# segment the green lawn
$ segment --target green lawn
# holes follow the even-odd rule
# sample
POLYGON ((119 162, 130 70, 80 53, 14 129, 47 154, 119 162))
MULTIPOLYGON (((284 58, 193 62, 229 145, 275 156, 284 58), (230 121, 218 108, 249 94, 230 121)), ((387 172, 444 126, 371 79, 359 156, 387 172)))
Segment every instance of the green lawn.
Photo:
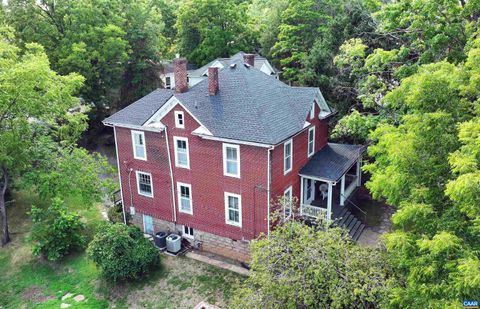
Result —
MULTIPOLYGON (((239 275, 186 258, 176 258, 162 255, 162 267, 151 274, 141 282, 114 285, 99 278, 99 272, 91 261, 87 259, 84 252, 73 254, 60 262, 52 263, 31 255, 31 249, 26 238, 30 227, 27 212, 35 201, 30 195, 16 193, 14 197, 17 202, 9 207, 10 224, 12 233, 12 242, 0 250, 0 281, 2 285, 0 292, 0 308, 60 308, 61 299, 66 293, 81 294, 85 296, 85 301, 77 303, 71 298, 62 302, 72 304, 71 308, 105 308, 109 307, 124 308, 128 307, 157 308, 191 308, 202 300, 210 302, 222 307, 226 306, 234 287, 241 278, 239 275)), ((81 215, 85 218, 91 234, 101 219, 99 208, 93 208, 81 210, 81 215)), ((79 204, 74 198, 66 202, 74 208, 79 204)))

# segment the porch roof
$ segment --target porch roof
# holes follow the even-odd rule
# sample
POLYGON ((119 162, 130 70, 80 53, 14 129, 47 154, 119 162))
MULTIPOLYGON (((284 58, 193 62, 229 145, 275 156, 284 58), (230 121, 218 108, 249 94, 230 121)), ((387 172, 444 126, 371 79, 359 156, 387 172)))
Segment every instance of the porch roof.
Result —
POLYGON ((339 144, 335 143, 329 143, 316 153, 300 171, 300 175, 309 176, 328 181, 338 181, 353 165, 366 149, 366 146, 360 145, 339 144))

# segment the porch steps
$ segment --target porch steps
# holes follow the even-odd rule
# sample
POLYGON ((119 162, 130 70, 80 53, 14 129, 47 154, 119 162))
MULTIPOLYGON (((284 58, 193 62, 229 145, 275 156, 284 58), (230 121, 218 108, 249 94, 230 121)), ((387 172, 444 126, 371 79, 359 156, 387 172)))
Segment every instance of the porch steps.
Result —
POLYGON ((346 208, 345 208, 337 218, 333 224, 338 226, 339 227, 346 229, 346 230, 353 241, 357 241, 360 236, 362 233, 365 227, 365 225, 359 220, 346 208))

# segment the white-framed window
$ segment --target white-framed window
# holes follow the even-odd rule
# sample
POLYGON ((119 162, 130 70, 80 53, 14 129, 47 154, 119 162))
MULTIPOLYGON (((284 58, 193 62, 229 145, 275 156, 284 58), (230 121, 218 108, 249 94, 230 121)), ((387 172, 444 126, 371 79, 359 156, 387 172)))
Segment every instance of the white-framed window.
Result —
POLYGON ((183 237, 193 239, 194 237, 194 232, 193 228, 192 228, 188 226, 184 225, 182 231, 182 235, 183 237))
POLYGON ((286 174, 292 170, 292 162, 293 154, 293 147, 292 138, 284 143, 284 174, 286 174))
POLYGON ((177 182, 177 191, 178 199, 179 211, 183 213, 192 214, 193 214, 192 199, 191 185, 185 183, 177 182))
POLYGON ((289 186, 284 192, 285 203, 284 208, 284 215, 285 219, 290 217, 292 212, 292 186, 289 186))
POLYGON ((223 144, 223 159, 224 175, 234 177, 240 178, 240 146, 231 144, 223 144))
POLYGON ((308 133, 308 154, 307 152, 308 157, 312 156, 314 154, 315 150, 315 126, 309 128, 308 133))
POLYGON ((165 79, 165 88, 167 89, 171 89, 171 77, 169 76, 168 75, 165 79))
POLYGON ((143 221, 144 229, 144 233, 152 235, 154 234, 154 231, 153 220, 151 216, 143 214, 143 221))
POLYGON ((315 108, 316 102, 314 101, 312 105, 312 107, 310 111, 310 119, 313 119, 315 114, 315 108))
POLYGON ((144 132, 140 131, 131 131, 133 150, 135 160, 136 159, 143 160, 147 160, 146 148, 145 143, 145 137, 144 132))
POLYGON ((150 173, 143 172, 139 171, 136 171, 136 175, 137 183, 138 194, 141 195, 149 197, 153 197, 153 188, 152 177, 150 173))
POLYGON ((185 126, 184 121, 184 112, 182 111, 176 111, 174 112, 175 118, 175 126, 178 128, 182 128, 182 130, 185 126))
POLYGON ((225 214, 226 222, 227 224, 236 226, 241 227, 242 225, 242 214, 241 195, 226 192, 224 193, 225 199, 225 214))
POLYGON ((174 137, 174 142, 175 162, 175 166, 178 167, 190 169, 189 160, 189 155, 188 138, 178 137, 174 137))

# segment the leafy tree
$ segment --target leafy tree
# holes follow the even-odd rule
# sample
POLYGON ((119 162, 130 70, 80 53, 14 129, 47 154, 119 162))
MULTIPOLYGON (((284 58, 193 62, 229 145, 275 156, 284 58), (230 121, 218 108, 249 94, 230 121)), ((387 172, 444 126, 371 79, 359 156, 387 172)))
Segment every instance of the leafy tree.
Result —
POLYGON ((73 95, 81 88, 84 78, 74 72, 63 77, 50 69, 48 58, 41 46, 35 43, 26 43, 24 53, 12 43, 14 39, 11 28, 1 28, 0 33, 0 52, 2 56, 0 62, 0 176, 2 180, 0 184, 0 211, 2 215, 3 229, 2 245, 9 241, 7 210, 5 206, 5 191, 13 185, 18 186, 34 184, 34 188, 47 201, 55 197, 63 197, 73 193, 81 195, 87 203, 100 198, 100 192, 108 182, 98 180, 98 171, 112 171, 106 168, 106 161, 98 161, 90 156, 87 152, 76 148, 76 141, 86 127, 86 117, 82 111, 79 99, 73 95))
POLYGON ((418 72, 402 80, 401 85, 386 93, 382 101, 385 106, 395 111, 398 116, 398 125, 390 123, 381 123, 370 136, 376 143, 368 149, 375 161, 364 168, 373 174, 367 186, 376 198, 382 197, 398 208, 398 212, 391 218, 397 230, 385 236, 385 243, 395 270, 401 283, 398 287, 392 290, 390 304, 395 307, 451 307, 457 305, 459 299, 475 299, 480 297, 479 248, 479 210, 476 196, 479 184, 477 147, 478 105, 480 96, 478 63, 480 55, 478 41, 474 41, 465 62, 457 65, 443 61, 418 67, 418 72))
POLYGON ((382 251, 359 246, 353 243, 337 228, 331 228, 317 229, 296 221, 288 221, 274 229, 268 238, 263 238, 255 241, 252 245, 252 254, 251 271, 249 277, 236 292, 234 303, 234 308, 325 308, 362 307, 366 308, 375 307, 385 304, 386 296, 394 283, 391 279, 391 270, 382 251))
POLYGON ((177 35, 177 50, 190 61, 197 65, 203 65, 216 58, 221 57, 228 57, 237 52, 242 50, 247 51, 252 51, 255 46, 255 35, 248 16, 246 4, 237 4, 232 0, 187 0, 178 9, 176 25, 177 35))
MULTIPOLYGON (((352 89, 352 82, 349 76, 338 75, 338 69, 334 64, 333 60, 341 44, 345 40, 358 35, 370 42, 372 40, 371 35, 375 28, 375 23, 370 13, 378 7, 377 1, 344 1, 316 0, 297 0, 288 2, 288 6, 281 11, 280 22, 278 26, 278 36, 276 42, 270 50, 275 60, 283 70, 282 77, 294 84, 320 87, 327 100, 342 114, 346 112, 355 99, 356 94, 352 89)), ((277 21, 275 15, 269 19, 277 21)), ((270 48, 267 44, 263 49, 270 48)))
POLYGON ((81 73, 86 79, 80 95, 88 102, 92 102, 101 110, 105 107, 116 108, 132 101, 157 86, 158 77, 153 73, 164 49, 163 24, 160 9, 162 3, 158 1, 120 1, 116 0, 94 1, 83 0, 79 1, 52 1, 12 0, 5 4, 7 22, 14 27, 18 36, 18 41, 22 46, 26 42, 36 42, 44 45, 51 61, 53 69, 62 74, 73 72, 81 73))
POLYGON ((105 223, 99 230, 90 244, 87 251, 89 256, 97 266, 101 267, 102 275, 106 278, 113 281, 133 280, 138 279, 144 275, 159 264, 160 258, 158 250, 150 241, 146 239, 141 231, 136 227, 115 223, 105 223))
POLYGON ((377 126, 377 122, 379 121, 379 117, 369 114, 362 114, 356 110, 353 110, 350 114, 340 119, 332 132, 331 136, 333 139, 337 139, 356 144, 364 144, 368 140, 370 132, 377 126))
POLYGON ((29 238, 33 243, 33 253, 36 255, 44 255, 48 260, 55 261, 61 258, 74 250, 82 247, 85 243, 85 238, 82 234, 84 231, 84 225, 81 221, 79 215, 74 213, 69 213, 62 200, 55 198, 46 210, 33 205, 30 213, 33 223, 32 231, 29 238))

